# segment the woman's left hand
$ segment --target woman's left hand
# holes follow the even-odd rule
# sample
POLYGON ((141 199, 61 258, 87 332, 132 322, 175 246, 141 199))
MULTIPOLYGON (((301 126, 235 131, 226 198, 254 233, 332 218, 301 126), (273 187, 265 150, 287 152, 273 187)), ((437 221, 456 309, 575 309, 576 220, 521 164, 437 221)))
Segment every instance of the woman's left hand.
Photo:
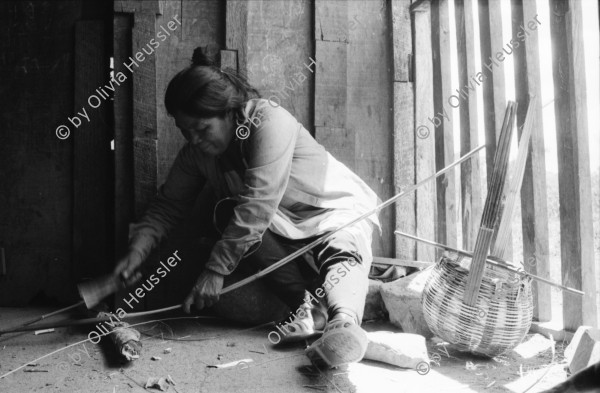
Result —
POLYGON ((192 290, 183 303, 184 312, 190 314, 190 305, 195 304, 196 309, 200 310, 205 307, 210 307, 218 301, 220 292, 223 287, 224 276, 210 270, 204 270, 201 274, 192 290))

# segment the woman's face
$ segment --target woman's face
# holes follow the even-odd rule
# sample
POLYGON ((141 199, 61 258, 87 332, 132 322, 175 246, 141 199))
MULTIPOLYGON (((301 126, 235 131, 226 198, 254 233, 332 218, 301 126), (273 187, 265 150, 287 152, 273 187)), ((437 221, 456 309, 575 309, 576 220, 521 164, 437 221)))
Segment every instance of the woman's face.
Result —
POLYGON ((224 117, 201 118, 187 115, 177 111, 174 117, 176 125, 189 143, 206 154, 213 156, 219 155, 225 152, 235 133, 235 125, 233 119, 233 115, 230 113, 224 117))

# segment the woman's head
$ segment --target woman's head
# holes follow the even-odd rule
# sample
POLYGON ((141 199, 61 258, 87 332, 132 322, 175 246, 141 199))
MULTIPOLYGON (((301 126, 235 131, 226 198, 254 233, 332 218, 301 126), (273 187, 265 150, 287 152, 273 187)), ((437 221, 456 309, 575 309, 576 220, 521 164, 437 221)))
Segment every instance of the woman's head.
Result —
POLYGON ((248 100, 259 96, 258 91, 248 84, 245 78, 232 71, 221 71, 198 47, 194 52, 192 65, 179 72, 170 82, 165 93, 165 105, 168 113, 175 118, 176 123, 188 141, 208 154, 214 155, 222 153, 227 147, 235 132, 236 119, 243 116, 242 109, 248 100))

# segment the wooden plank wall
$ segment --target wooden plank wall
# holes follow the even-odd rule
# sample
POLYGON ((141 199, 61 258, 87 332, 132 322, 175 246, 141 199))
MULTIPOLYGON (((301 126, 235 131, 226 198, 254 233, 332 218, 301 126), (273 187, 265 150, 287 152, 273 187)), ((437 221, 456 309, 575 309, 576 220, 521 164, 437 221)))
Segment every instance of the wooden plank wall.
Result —
MULTIPOLYGON (((75 22, 82 19, 97 19, 103 14, 100 2, 71 1, 67 2, 41 1, 30 2, 0 1, 0 68, 3 76, 0 80, 2 128, 0 134, 0 171, 2 182, 0 189, 0 203, 4 208, 0 210, 0 246, 5 251, 6 275, 0 277, 0 306, 24 306, 37 296, 37 300, 69 303, 77 300, 73 259, 73 134, 88 132, 81 126, 77 129, 68 119, 73 118, 74 96, 75 22), (64 140, 57 139, 56 128, 62 125, 69 127, 71 136, 64 140)), ((103 120, 98 113, 91 113, 89 106, 87 112, 96 127, 103 120)))
POLYGON ((598 326, 598 311, 596 277, 599 273, 597 263, 594 259, 592 215, 591 193, 586 100, 586 74, 580 70, 584 62, 581 1, 550 0, 551 38, 553 42, 553 71, 558 154, 561 237, 562 280, 564 285, 583 289, 586 294, 583 298, 563 292, 563 321, 566 329, 574 330, 582 324, 598 326))
MULTIPOLYGON (((349 34, 347 80, 347 127, 355 136, 355 146, 356 174, 364 180, 377 194, 383 200, 390 198, 393 194, 393 152, 391 131, 393 124, 393 92, 391 88, 393 75, 391 67, 392 62, 391 43, 384 38, 390 35, 390 26, 383 22, 390 19, 388 15, 389 10, 384 0, 378 1, 348 2, 348 16, 349 34), (353 20, 358 22, 352 25, 353 20)), ((383 236, 374 235, 373 244, 373 253, 377 256, 391 256, 394 252, 394 215, 392 209, 386 209, 379 214, 383 230, 383 236)))

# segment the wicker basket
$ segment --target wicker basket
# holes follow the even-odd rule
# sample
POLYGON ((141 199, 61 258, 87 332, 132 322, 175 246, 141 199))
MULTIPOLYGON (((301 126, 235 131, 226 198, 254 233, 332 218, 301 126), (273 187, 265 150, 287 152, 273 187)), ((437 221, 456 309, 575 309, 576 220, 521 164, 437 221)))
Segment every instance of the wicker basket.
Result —
POLYGON ((483 278, 475 307, 468 306, 462 301, 471 262, 470 258, 447 253, 434 267, 425 286, 422 298, 424 317, 429 327, 435 335, 457 346, 459 350, 471 352, 475 354, 493 357, 512 349, 520 343, 530 328, 533 312, 533 303, 531 287, 531 278, 502 268, 486 264, 483 278))

